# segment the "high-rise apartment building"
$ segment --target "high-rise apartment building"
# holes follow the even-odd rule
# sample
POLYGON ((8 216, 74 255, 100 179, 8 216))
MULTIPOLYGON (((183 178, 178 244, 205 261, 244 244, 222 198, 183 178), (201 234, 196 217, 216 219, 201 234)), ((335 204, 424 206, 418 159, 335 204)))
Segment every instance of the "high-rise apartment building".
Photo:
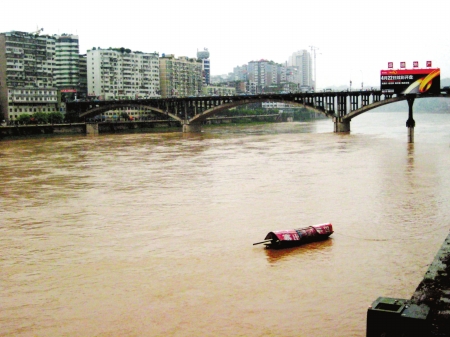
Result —
POLYGON ((211 81, 210 78, 211 74, 210 73, 210 61, 209 57, 210 55, 209 51, 206 48, 202 51, 197 51, 197 57, 202 63, 202 67, 203 85, 210 85, 211 81))
POLYGON ((36 112, 54 112, 58 111, 57 87, 54 81, 53 72, 55 65, 55 49, 56 41, 55 37, 44 35, 39 35, 39 33, 29 33, 13 31, 0 34, 0 112, 3 117, 1 119, 8 121, 13 121, 18 118, 21 114, 32 114, 36 112))
POLYGON ((298 85, 299 81, 298 76, 298 68, 293 66, 287 66, 286 69, 286 82, 295 83, 298 85))
POLYGON ((198 96, 201 92, 203 79, 202 78, 202 62, 197 59, 185 57, 184 56, 177 58, 172 54, 168 55, 163 54, 160 58, 160 75, 161 93, 162 97, 170 97, 174 96, 178 97, 193 96, 198 96))
POLYGON ((279 65, 277 69, 277 80, 278 84, 287 82, 287 70, 286 66, 280 65, 279 65))
POLYGON ((232 78, 230 78, 230 80, 235 81, 246 81, 248 80, 248 76, 247 72, 248 66, 246 63, 245 65, 239 66, 234 67, 233 70, 232 78))
POLYGON ((72 35, 64 34, 62 35, 55 35, 56 40, 55 59, 54 78, 56 86, 63 92, 71 92, 76 93, 79 88, 80 81, 79 78, 79 40, 77 35, 72 35))
POLYGON ((312 78, 312 61, 310 53, 306 50, 301 50, 294 53, 289 57, 288 62, 288 66, 292 67, 291 70, 297 73, 293 75, 294 83, 296 83, 300 86, 304 86, 313 87, 314 85, 312 78))
POLYGON ((265 86, 265 76, 264 69, 261 65, 261 63, 266 61, 252 61, 248 63, 247 69, 247 73, 250 91, 253 94, 255 94, 262 91, 262 88, 266 87, 265 86))
POLYGON ((87 97, 88 88, 87 87, 87 56, 88 55, 84 54, 83 55, 79 55, 79 82, 78 87, 77 98, 83 99, 87 97))
POLYGON ((87 55, 87 75, 88 95, 98 97, 102 99, 118 99, 125 98, 129 99, 140 98, 159 97, 160 90, 159 81, 159 55, 156 53, 150 53, 134 52, 128 49, 121 48, 115 49, 98 49, 88 50, 87 55))
POLYGON ((279 84, 279 79, 284 78, 283 72, 279 68, 283 66, 273 62, 274 61, 261 60, 259 61, 252 61, 248 63, 247 70, 248 81, 250 86, 251 93, 260 93, 265 91, 270 86, 279 84))

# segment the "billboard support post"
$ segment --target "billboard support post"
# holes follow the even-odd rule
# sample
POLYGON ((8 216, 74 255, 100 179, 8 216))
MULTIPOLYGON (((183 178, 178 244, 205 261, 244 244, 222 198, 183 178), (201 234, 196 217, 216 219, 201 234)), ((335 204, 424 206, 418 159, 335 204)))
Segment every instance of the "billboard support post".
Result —
POLYGON ((409 110, 408 115, 408 119, 406 122, 406 126, 408 129, 408 143, 414 143, 414 132, 415 122, 413 118, 413 106, 415 98, 415 95, 408 94, 407 97, 408 106, 409 110))
MULTIPOLYGON (((380 74, 381 90, 384 95, 406 96, 409 108, 409 115, 405 125, 408 129, 408 143, 414 143, 414 132, 415 122, 413 118, 413 106, 415 98, 422 95, 433 95, 440 94, 440 68, 434 68, 418 69, 418 62, 414 62, 414 69, 404 69, 406 65, 402 61, 401 66, 402 69, 396 70, 391 68, 388 70, 381 70, 380 74)), ((427 67, 431 66, 431 62, 427 62, 427 67)), ((391 63, 387 66, 391 67, 391 63)))

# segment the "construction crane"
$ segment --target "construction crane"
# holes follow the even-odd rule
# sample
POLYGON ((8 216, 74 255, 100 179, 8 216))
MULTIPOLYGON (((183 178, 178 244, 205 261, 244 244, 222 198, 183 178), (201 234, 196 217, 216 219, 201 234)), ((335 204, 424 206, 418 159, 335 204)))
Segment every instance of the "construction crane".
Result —
POLYGON ((37 26, 37 30, 31 33, 32 34, 36 35, 40 35, 40 33, 45 29, 41 28, 39 29, 37 26))
POLYGON ((315 91, 317 89, 317 85, 316 70, 316 50, 320 49, 319 48, 314 46, 310 46, 311 50, 312 53, 313 51, 314 59, 314 87, 315 91))

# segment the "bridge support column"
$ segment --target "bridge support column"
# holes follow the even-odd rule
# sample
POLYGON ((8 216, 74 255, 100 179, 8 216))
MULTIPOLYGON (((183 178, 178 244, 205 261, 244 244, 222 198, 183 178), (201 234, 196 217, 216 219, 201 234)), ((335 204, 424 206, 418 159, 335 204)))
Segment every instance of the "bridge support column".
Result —
POLYGON ((411 95, 410 97, 408 94, 407 99, 409 109, 408 118, 406 122, 406 126, 408 129, 408 143, 414 143, 414 132, 415 122, 413 118, 413 106, 415 98, 415 96, 411 95))
POLYGON ((199 133, 203 130, 201 130, 201 125, 199 124, 183 124, 182 129, 183 129, 183 133, 199 133))
POLYGON ((344 120, 341 118, 335 117, 334 119, 333 117, 334 127, 334 132, 338 133, 345 132, 350 132, 350 121, 348 120, 344 120))
POLYGON ((98 127, 98 123, 87 123, 86 126, 86 135, 94 135, 94 136, 99 134, 98 127))

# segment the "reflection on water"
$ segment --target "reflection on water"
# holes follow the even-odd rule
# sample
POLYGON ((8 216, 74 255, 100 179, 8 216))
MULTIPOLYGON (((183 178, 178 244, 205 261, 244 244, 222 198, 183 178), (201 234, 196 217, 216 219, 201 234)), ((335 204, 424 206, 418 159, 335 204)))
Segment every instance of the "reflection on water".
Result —
POLYGON ((271 264, 274 264, 281 261, 285 259, 290 259, 295 257, 296 260, 301 259, 307 259, 312 261, 323 258, 322 254, 327 254, 333 243, 333 239, 330 237, 329 239, 317 242, 314 242, 295 247, 283 249, 264 249, 267 257, 267 261, 271 264))
POLYGON ((162 133, 40 138, 0 142, 1 171, 0 280, 2 309, 0 313, 0 336, 361 336, 365 334, 365 316, 368 305, 379 296, 407 298, 412 294, 448 232, 450 188, 449 115, 416 114, 415 144, 407 144, 406 114, 372 113, 353 119, 351 134, 333 134, 331 121, 228 126, 207 128, 200 134, 162 133), (263 245, 252 246, 272 230, 303 227, 326 222, 333 223, 334 234, 327 240, 284 250, 265 250, 263 245))

